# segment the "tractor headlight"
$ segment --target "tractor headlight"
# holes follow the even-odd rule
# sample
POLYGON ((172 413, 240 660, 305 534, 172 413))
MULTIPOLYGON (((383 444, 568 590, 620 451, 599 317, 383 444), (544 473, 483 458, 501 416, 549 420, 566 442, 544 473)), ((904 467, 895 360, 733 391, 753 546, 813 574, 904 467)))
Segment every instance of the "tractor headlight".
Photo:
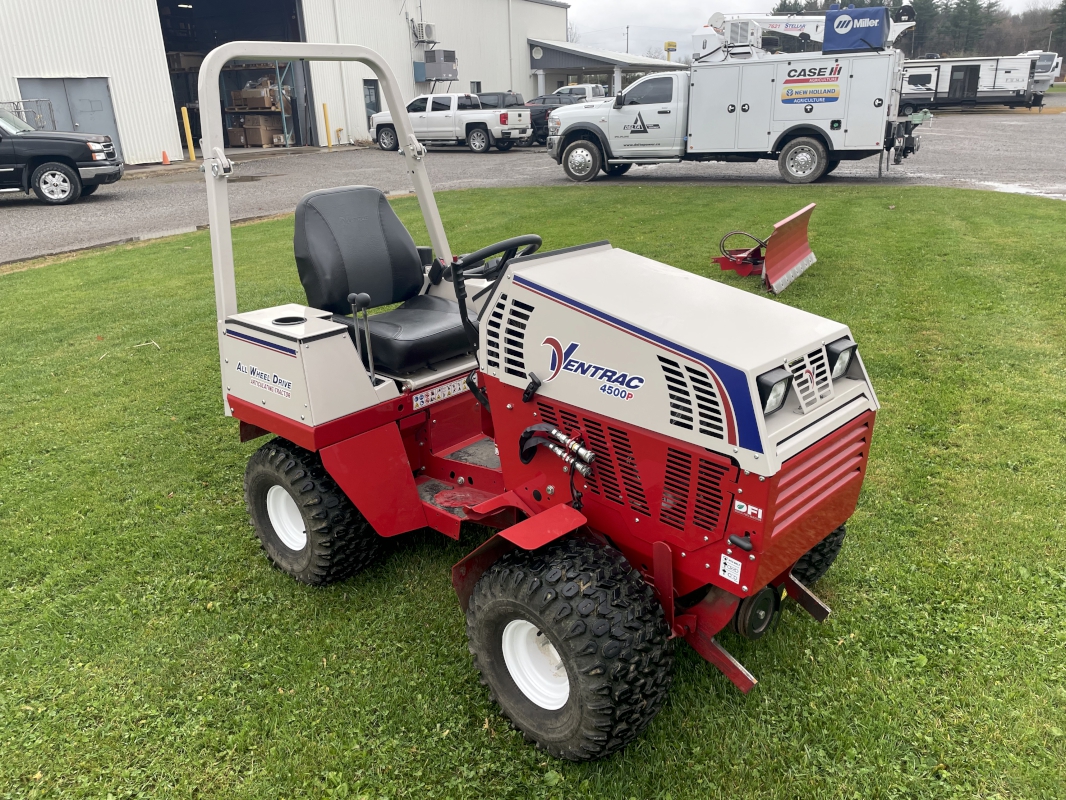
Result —
POLYGON ((793 378, 792 373, 783 367, 779 367, 757 377, 756 381, 764 414, 768 415, 780 409, 786 397, 793 378))
POLYGON ((847 371, 853 359, 857 346, 853 341, 845 337, 826 345, 826 350, 831 377, 835 380, 843 376, 847 371))

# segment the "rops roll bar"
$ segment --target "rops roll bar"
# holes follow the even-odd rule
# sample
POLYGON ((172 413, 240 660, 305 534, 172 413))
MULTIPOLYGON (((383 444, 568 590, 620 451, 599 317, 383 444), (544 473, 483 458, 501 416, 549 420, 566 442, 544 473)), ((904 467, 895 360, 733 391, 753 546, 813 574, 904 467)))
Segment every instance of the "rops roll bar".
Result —
POLYGON ((411 177, 435 254, 449 264, 452 257, 423 160, 426 151, 414 135, 394 73, 379 53, 360 45, 238 41, 225 44, 211 51, 204 60, 199 70, 199 93, 201 113, 202 138, 201 143, 206 183, 217 314, 217 328, 221 355, 226 317, 237 312, 227 179, 233 168, 224 153, 224 148, 219 76, 224 64, 236 58, 300 59, 318 61, 355 61, 368 65, 380 82, 384 98, 398 132, 408 172, 411 177))

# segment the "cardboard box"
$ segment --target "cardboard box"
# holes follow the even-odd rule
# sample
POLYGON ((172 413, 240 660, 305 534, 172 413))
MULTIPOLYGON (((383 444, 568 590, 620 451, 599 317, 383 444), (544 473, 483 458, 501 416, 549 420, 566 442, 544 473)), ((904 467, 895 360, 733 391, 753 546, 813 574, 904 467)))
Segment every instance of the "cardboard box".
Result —
POLYGON ((243 99, 241 90, 230 91, 230 105, 234 107, 243 105, 243 99))
POLYGON ((258 89, 248 90, 246 89, 241 92, 242 97, 241 106, 251 109, 268 109, 275 106, 275 100, 269 89, 258 89))
POLYGON ((283 126, 280 114, 246 114, 243 118, 243 127, 248 129, 255 128, 270 131, 283 131, 283 126))
POLYGON ((293 144, 293 133, 285 134, 274 133, 272 139, 273 146, 284 146, 287 144, 293 144))
POLYGON ((245 131, 245 137, 247 142, 247 146, 271 146, 273 143, 273 135, 269 130, 258 128, 247 128, 245 131))
POLYGON ((190 70, 199 68, 205 58, 205 54, 189 52, 167 52, 168 68, 174 70, 190 70))
POLYGON ((239 128, 227 128, 226 132, 227 136, 227 140, 230 147, 247 147, 248 144, 244 128, 237 127, 239 128))

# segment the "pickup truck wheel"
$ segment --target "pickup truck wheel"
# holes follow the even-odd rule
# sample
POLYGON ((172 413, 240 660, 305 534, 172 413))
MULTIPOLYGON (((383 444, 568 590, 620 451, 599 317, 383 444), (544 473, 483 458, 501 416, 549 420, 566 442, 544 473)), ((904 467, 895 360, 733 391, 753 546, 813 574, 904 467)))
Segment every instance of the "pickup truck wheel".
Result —
POLYGON ((387 151, 394 151, 398 149, 398 139, 395 130, 389 127, 383 127, 378 133, 378 142, 380 149, 387 151))
POLYGON ((490 148, 490 142, 488 132, 483 128, 474 128, 468 133, 467 140, 467 144, 470 150, 475 153, 480 154, 488 152, 490 148))
POLYGON ((617 165, 603 165, 601 168, 608 177, 619 177, 627 173, 630 169, 632 165, 630 164, 619 164, 617 165))
POLYGON ((48 162, 38 167, 34 172, 31 179, 31 185, 38 199, 45 203, 57 205, 74 203, 81 195, 83 187, 76 172, 66 165, 58 162, 48 162))
POLYGON ((797 184, 813 183, 825 174, 828 163, 828 158, 824 145, 816 139, 809 137, 800 137, 787 143, 781 152, 779 159, 779 172, 786 182, 797 184))
POLYGON ((83 186, 81 192, 81 197, 86 197, 91 195, 99 188, 100 184, 93 184, 95 185, 83 186))
POLYGON ((599 149, 596 144, 587 140, 578 140, 568 145, 562 156, 562 165, 567 176, 573 181, 584 182, 592 180, 599 172, 602 160, 599 149))
POLYGON ((515 140, 498 140, 495 146, 498 151, 505 152, 511 150, 515 145, 515 140))

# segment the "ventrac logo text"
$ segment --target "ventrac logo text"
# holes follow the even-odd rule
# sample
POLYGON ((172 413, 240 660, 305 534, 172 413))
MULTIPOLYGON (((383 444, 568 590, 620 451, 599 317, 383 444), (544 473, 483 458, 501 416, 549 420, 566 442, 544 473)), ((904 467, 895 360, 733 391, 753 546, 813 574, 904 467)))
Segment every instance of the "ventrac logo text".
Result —
POLYGON ((846 34, 853 28, 871 28, 879 26, 881 20, 866 18, 854 20, 849 15, 841 15, 834 21, 834 31, 839 34, 846 34))
POLYGON ((750 505, 738 500, 734 501, 734 510, 739 513, 756 520, 762 520, 763 516, 763 512, 761 508, 750 505))
POLYGON ((550 372, 544 383, 552 381, 563 371, 587 377, 601 383, 599 391, 610 396, 625 400, 632 399, 635 392, 644 386, 644 377, 582 360, 575 357, 580 344, 573 341, 564 349, 559 340, 553 337, 547 337, 542 343, 552 349, 549 366, 550 372))
POLYGON ((268 373, 252 365, 245 365, 239 361, 236 366, 237 371, 249 376, 251 385, 264 390, 287 398, 291 397, 292 382, 274 373, 268 373))
POLYGON ((650 130, 655 130, 660 128, 660 124, 645 124, 641 114, 639 111, 632 124, 623 125, 623 130, 633 134, 641 134, 646 133, 650 130))

